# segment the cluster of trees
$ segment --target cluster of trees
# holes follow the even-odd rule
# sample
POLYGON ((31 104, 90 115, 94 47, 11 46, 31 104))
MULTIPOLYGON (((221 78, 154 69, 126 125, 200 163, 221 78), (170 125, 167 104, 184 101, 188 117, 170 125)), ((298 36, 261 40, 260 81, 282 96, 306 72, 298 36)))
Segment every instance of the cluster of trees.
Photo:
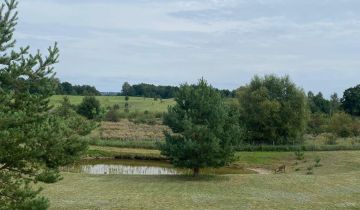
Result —
POLYGON ((32 183, 41 182, 52 183, 60 180, 59 167, 71 163, 82 155, 88 146, 80 139, 94 129, 89 121, 70 111, 65 101, 59 110, 51 111, 49 104, 49 97, 54 93, 56 86, 54 79, 53 65, 58 61, 59 51, 56 45, 48 49, 48 56, 44 57, 39 53, 32 56, 29 52, 29 47, 14 50, 15 42, 13 35, 17 19, 17 13, 13 12, 17 5, 16 0, 11 0, 1 5, 0 14, 0 140, 0 209, 35 209, 40 210, 49 208, 49 203, 46 198, 39 196, 40 190, 32 183))
POLYGON ((308 133, 315 135, 318 135, 322 133, 331 133, 338 136, 343 137, 347 137, 356 136, 360 135, 360 129, 359 125, 360 123, 357 117, 360 116, 359 108, 360 100, 360 85, 352 88, 347 89, 344 93, 343 98, 340 99, 336 93, 332 94, 329 100, 324 98, 321 92, 315 95, 311 92, 308 93, 308 100, 310 111, 310 117, 308 125, 308 133))
POLYGON ((234 147, 244 143, 253 144, 271 144, 276 145, 299 144, 303 142, 303 137, 308 126, 314 128, 318 129, 322 127, 320 120, 316 121, 314 116, 329 116, 326 118, 328 131, 342 137, 354 135, 360 135, 360 123, 354 116, 358 114, 360 86, 348 89, 341 100, 335 94, 331 96, 331 100, 324 99, 321 93, 315 95, 310 92, 307 97, 303 90, 295 85, 288 77, 277 77, 273 75, 262 77, 255 76, 249 84, 238 89, 236 93, 237 103, 226 105, 219 91, 209 85, 202 78, 197 85, 181 85, 175 99, 176 105, 169 108, 163 119, 164 124, 170 127, 172 132, 166 134, 165 142, 159 145, 163 156, 167 156, 175 166, 193 169, 194 176, 198 175, 201 168, 224 166, 233 160, 234 154, 234 147), (345 110, 348 114, 340 110, 345 110))
POLYGON ((261 78, 256 76, 249 85, 242 87, 237 90, 238 103, 226 105, 219 91, 209 85, 202 78, 197 85, 181 85, 179 91, 175 97, 176 105, 169 108, 164 117, 164 124, 171 128, 172 133, 166 133, 166 140, 160 147, 162 154, 168 157, 175 166, 179 167, 192 168, 194 176, 198 175, 201 168, 224 166, 233 160, 235 147, 245 142, 250 143, 289 144, 301 141, 306 127, 308 106, 305 93, 286 77, 281 78, 271 75, 261 78))
POLYGON ((178 87, 170 86, 156 86, 152 84, 147 84, 143 83, 139 84, 131 85, 127 82, 125 82, 122 86, 122 88, 121 95, 126 96, 139 96, 143 97, 160 98, 165 99, 174 97, 179 88, 178 87))
POLYGON ((67 82, 61 82, 57 81, 57 86, 55 94, 60 95, 72 95, 91 96, 97 96, 102 94, 93 86, 87 85, 72 85, 71 83, 67 82))
MULTIPOLYGON (((147 84, 143 83, 139 84, 131 85, 127 82, 125 82, 122 86, 122 90, 120 94, 120 95, 127 96, 137 96, 154 98, 158 98, 165 99, 174 98, 176 94, 179 89, 179 87, 173 86, 158 86, 151 84, 147 84)), ((235 90, 232 91, 224 89, 225 90, 214 89, 217 91, 224 97, 234 97, 235 95, 235 90)))
POLYGON ((302 89, 298 88, 294 83, 290 81, 289 77, 280 78, 272 75, 261 78, 256 76, 249 85, 239 88, 237 94, 239 104, 240 120, 247 131, 245 141, 252 144, 291 144, 300 143, 306 127, 307 121, 307 108, 306 97, 302 89))

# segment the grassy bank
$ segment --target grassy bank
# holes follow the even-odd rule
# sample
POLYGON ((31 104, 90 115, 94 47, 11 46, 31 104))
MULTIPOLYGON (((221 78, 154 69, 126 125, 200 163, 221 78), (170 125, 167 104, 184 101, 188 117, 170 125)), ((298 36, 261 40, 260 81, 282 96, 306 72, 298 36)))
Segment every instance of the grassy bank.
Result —
MULTIPOLYGON (((306 174, 308 167, 313 167, 313 172, 317 174, 328 174, 334 172, 360 170, 360 151, 333 151, 315 152, 309 151, 311 152, 304 152, 304 160, 297 160, 294 152, 236 152, 236 158, 233 164, 234 165, 245 168, 257 167, 264 168, 271 171, 280 165, 285 164, 289 173, 306 174), (315 163, 315 159, 320 158, 321 167, 314 167, 315 163)), ((113 158, 151 160, 166 160, 166 158, 160 155, 160 151, 149 149, 122 148, 98 146, 90 146, 88 153, 88 157, 93 158, 113 158)))
MULTIPOLYGON (((360 144, 353 145, 345 143, 344 144, 340 143, 336 145, 312 144, 308 143, 303 145, 274 145, 276 146, 270 145, 241 145, 236 147, 236 151, 259 152, 286 152, 302 150, 303 151, 355 151, 360 150, 360 144)), ((99 146, 107 146, 123 148, 134 148, 155 149, 159 147, 156 145, 164 140, 132 140, 110 139, 105 140, 103 139, 96 138, 90 139, 88 141, 90 145, 99 146)))
POLYGON ((158 150, 145 149, 125 148, 112 147, 98 146, 90 146, 90 147, 87 153, 87 157, 90 158, 105 158, 126 159, 131 159, 152 160, 165 160, 166 158, 160 155, 160 151, 158 150))
MULTIPOLYGON (((305 152, 305 159, 295 167, 306 167, 312 164, 315 157, 321 157, 322 166, 314 170, 314 175, 305 175, 305 168, 298 171, 293 170, 293 164, 297 161, 291 152, 243 152, 238 154, 239 158, 236 164, 243 164, 249 167, 271 167, 284 162, 290 166, 286 174, 254 175, 239 175, 203 176, 195 179, 187 176, 148 176, 126 175, 90 175, 70 173, 63 173, 65 179, 53 185, 42 185, 46 188, 42 193, 51 199, 51 209, 356 209, 360 208, 360 151, 338 151, 336 152, 305 152)), ((120 152, 135 152, 132 150, 124 150, 120 152)), ((146 151, 155 155, 155 151, 146 151)), ((145 151, 135 150, 141 153, 145 151)))

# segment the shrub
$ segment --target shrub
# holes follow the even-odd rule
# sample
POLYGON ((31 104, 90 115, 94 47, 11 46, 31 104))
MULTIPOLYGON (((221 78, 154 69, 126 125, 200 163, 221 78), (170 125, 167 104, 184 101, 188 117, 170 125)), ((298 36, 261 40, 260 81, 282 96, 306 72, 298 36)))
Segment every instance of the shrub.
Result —
POLYGON ((294 153, 296 157, 297 160, 303 160, 304 158, 304 152, 300 150, 296 151, 294 153))
POLYGON ((319 167, 323 165, 320 164, 321 158, 320 157, 316 157, 315 160, 315 167, 319 167))
POLYGON ((313 113, 315 114, 311 114, 310 117, 308 124, 307 131, 309 134, 318 135, 325 132, 329 122, 329 118, 328 115, 320 113, 313 113))
POLYGON ((106 121, 115 122, 119 122, 121 118, 121 114, 120 114, 119 110, 113 108, 111 109, 106 113, 104 118, 106 121))
POLYGON ((328 145, 336 145, 337 143, 337 137, 335 135, 331 134, 327 134, 325 135, 326 141, 325 143, 328 145))
POLYGON ((119 110, 120 109, 120 105, 118 104, 114 104, 113 107, 114 110, 119 110))
POLYGON ((78 107, 77 110, 78 114, 79 114, 89 119, 96 119, 100 117, 101 113, 101 108, 100 103, 95 97, 91 96, 86 96, 78 107))
POLYGON ((349 137, 353 136, 358 135, 358 131, 357 130, 359 127, 358 122, 355 120, 349 115, 343 112, 338 112, 340 113, 335 113, 330 119, 329 125, 328 128, 328 132, 334 133, 335 134, 340 137, 349 137))

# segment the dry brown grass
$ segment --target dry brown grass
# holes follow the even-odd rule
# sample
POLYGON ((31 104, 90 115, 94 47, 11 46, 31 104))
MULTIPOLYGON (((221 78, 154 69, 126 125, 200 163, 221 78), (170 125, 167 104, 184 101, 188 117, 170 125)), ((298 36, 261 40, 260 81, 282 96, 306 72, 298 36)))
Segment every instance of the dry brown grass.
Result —
POLYGON ((131 122, 126 119, 124 119, 119 122, 102 122, 99 133, 101 139, 110 139, 133 140, 164 140, 164 133, 163 135, 164 130, 169 131, 169 127, 159 124, 152 125, 144 124, 138 124, 131 122))

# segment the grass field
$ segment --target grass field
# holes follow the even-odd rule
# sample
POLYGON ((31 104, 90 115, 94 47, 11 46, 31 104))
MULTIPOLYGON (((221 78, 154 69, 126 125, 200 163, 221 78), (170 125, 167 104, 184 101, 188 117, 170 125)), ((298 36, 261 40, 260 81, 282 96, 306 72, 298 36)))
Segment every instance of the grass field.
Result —
MULTIPOLYGON (((271 175, 261 175, 257 174, 205 176, 194 178, 187 176, 150 176, 128 175, 91 175, 71 173, 63 173, 64 180, 52 185, 44 185, 45 189, 42 193, 51 199, 51 209, 360 209, 360 151, 338 151, 336 152, 305 152, 305 160, 294 166, 297 161, 292 153, 266 152, 238 153, 239 159, 235 164, 243 164, 249 167, 265 167, 270 168, 284 162, 290 167, 286 174, 271 175), (321 157, 322 166, 314 169, 314 175, 305 175, 305 168, 295 172, 294 167, 306 167, 312 164, 315 157, 321 157)), ((136 150, 140 153, 148 153, 149 151, 136 150)), ((116 149, 112 152, 121 152, 116 149)), ((122 152, 135 152, 127 150, 122 152)), ((153 151, 149 153, 157 153, 153 151)))
MULTIPOLYGON (((173 99, 154 100, 153 98, 135 97, 130 97, 129 102, 128 100, 129 106, 130 113, 131 112, 137 111, 142 112, 146 111, 153 112, 163 112, 167 111, 167 107, 170 105, 174 105, 175 103, 173 99)), ((113 106, 113 105, 117 104, 119 105, 121 109, 124 109, 125 103, 125 97, 123 96, 96 96, 96 97, 100 102, 103 107, 113 106)), ((54 95, 56 96, 52 96, 50 100, 50 104, 54 106, 59 106, 64 96, 60 95, 54 95)), ((71 104, 77 105, 81 103, 83 96, 67 96, 70 100, 71 104)))

